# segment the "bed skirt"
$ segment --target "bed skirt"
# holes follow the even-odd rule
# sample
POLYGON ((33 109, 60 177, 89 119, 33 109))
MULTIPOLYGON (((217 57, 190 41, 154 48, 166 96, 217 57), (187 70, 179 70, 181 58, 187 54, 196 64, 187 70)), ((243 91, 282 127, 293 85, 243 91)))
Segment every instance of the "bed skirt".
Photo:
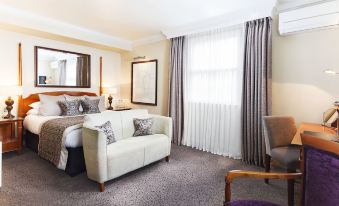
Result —
MULTIPOLYGON (((65 171, 67 174, 73 177, 81 173, 86 171, 86 169, 83 151, 83 147, 69 148, 65 147, 68 151, 68 156, 65 171)), ((34 134, 27 130, 25 130, 25 146, 31 149, 35 152, 38 153, 38 149, 39 137, 38 135, 34 134)))

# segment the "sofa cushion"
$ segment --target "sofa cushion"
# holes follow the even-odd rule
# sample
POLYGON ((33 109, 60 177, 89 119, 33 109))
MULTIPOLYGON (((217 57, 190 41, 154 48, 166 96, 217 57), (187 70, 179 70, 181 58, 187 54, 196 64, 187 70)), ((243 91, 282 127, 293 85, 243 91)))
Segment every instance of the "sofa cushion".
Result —
POLYGON ((144 147, 132 141, 128 141, 122 140, 111 144, 107 146, 107 151, 108 179, 112 179, 139 168, 143 166, 144 164, 144 147))
POLYGON ((112 111, 103 111, 105 112, 93 114, 89 114, 85 115, 85 121, 83 125, 84 127, 97 130, 96 129, 95 126, 101 125, 108 121, 110 121, 114 132, 115 138, 117 141, 121 139, 122 139, 123 135, 122 134, 122 124, 120 112, 112 111))
POLYGON ((163 134, 153 134, 155 135, 140 136, 135 139, 139 139, 143 141, 143 145, 145 149, 145 154, 144 165, 147 165, 153 162, 161 159, 170 154, 169 147, 170 149, 170 138, 163 134))
POLYGON ((123 133, 123 138, 127 138, 132 137, 134 132, 134 128, 133 119, 136 118, 144 119, 149 117, 147 110, 141 109, 133 109, 135 110, 130 110, 121 112, 122 122, 123 129, 122 127, 123 133))

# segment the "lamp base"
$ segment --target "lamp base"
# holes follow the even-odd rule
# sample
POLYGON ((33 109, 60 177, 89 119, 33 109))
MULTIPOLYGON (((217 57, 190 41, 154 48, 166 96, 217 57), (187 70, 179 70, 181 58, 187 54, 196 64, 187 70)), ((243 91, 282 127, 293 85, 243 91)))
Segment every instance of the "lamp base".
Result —
POLYGON ((14 115, 11 114, 11 110, 13 109, 14 100, 10 97, 8 97, 8 98, 5 102, 6 106, 7 104, 6 108, 7 112, 8 112, 6 116, 2 117, 5 119, 10 119, 14 118, 14 115))
POLYGON ((13 119, 15 116, 11 114, 8 114, 2 118, 6 119, 13 119))
POLYGON ((108 106, 107 110, 113 110, 112 103, 113 98, 110 94, 108 98, 109 102, 109 108, 108 106))

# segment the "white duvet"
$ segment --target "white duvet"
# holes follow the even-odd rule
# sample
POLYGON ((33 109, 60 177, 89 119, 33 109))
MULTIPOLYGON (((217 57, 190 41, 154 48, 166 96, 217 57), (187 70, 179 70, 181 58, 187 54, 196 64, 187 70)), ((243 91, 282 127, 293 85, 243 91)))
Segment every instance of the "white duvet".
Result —
MULTIPOLYGON (((64 118, 60 116, 45 116, 30 114, 25 117, 23 124, 24 127, 32 133, 39 135, 41 130, 42 125, 47 121, 52 119, 59 118, 64 118)), ((65 143, 65 147, 69 147, 73 148, 82 146, 82 128, 78 128, 70 131, 66 134, 65 143)))

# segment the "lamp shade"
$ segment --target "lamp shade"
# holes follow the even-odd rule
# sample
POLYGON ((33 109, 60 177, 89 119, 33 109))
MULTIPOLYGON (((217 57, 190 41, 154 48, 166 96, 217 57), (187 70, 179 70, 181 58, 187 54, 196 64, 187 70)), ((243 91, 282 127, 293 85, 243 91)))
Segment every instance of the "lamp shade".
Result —
POLYGON ((0 88, 0 96, 17 96, 22 95, 23 91, 22 90, 22 86, 6 85, 1 85, 0 88))
POLYGON ((117 89, 114 87, 104 87, 103 89, 103 93, 106 94, 116 94, 117 93, 117 89))

